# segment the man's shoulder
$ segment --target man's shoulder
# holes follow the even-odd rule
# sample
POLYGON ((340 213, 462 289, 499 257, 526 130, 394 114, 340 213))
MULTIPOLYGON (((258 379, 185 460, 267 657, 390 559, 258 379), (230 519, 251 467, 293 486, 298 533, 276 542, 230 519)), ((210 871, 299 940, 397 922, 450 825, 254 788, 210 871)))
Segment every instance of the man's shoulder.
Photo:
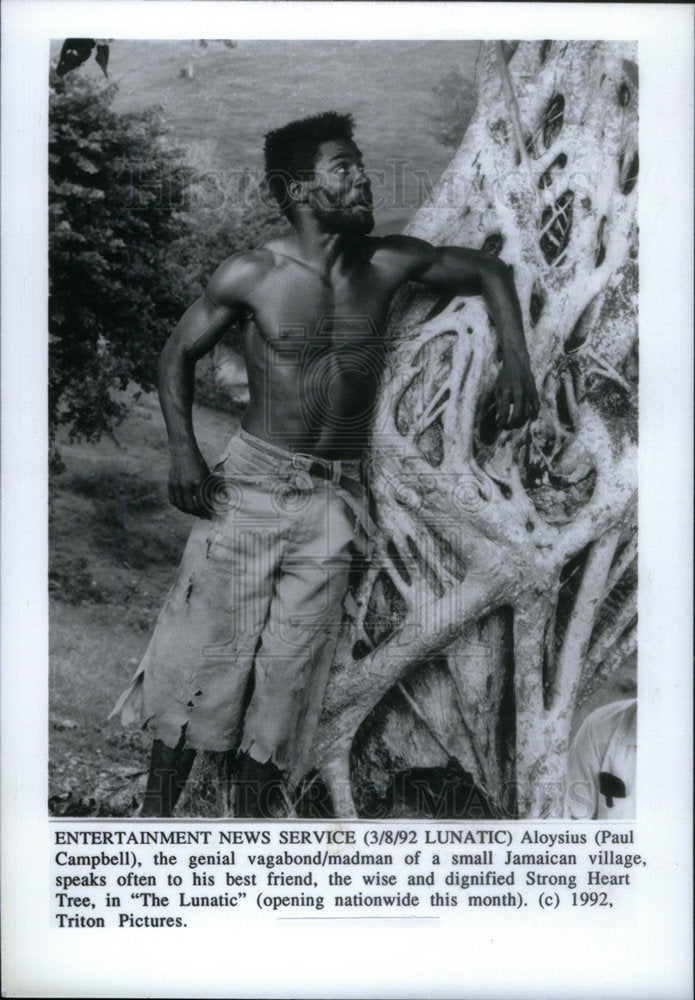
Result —
POLYGON ((367 237, 364 241, 365 249, 372 263, 378 266, 393 267, 406 271, 415 268, 427 266, 432 262, 437 249, 431 244, 419 238, 398 234, 390 234, 377 237, 367 237))
POLYGON ((263 275, 273 268, 273 255, 262 246, 257 249, 235 253, 224 260, 217 268, 210 280, 207 291, 208 296, 215 300, 235 299, 241 297, 254 286, 263 275))
POLYGON ((274 263, 272 249, 265 244, 254 249, 238 252, 231 255, 220 264, 218 272, 229 275, 242 276, 246 274, 256 274, 260 271, 272 268, 274 263))
POLYGON ((427 241, 412 236, 400 234, 388 234, 383 236, 373 237, 365 237, 364 242, 372 253, 386 253, 403 256, 415 256, 430 255, 435 252, 435 247, 427 241))
POLYGON ((246 265, 255 269, 257 276, 262 272, 269 272, 275 270, 281 270, 289 266, 301 263, 301 252, 294 241, 286 236, 281 235, 270 238, 254 250, 239 256, 243 257, 246 265))

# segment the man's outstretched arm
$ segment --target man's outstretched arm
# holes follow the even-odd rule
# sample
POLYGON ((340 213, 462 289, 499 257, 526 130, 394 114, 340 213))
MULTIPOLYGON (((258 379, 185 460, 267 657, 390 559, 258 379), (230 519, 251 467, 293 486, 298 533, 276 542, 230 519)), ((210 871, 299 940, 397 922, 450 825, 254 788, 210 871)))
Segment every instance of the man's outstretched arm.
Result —
POLYGON ((460 247, 434 247, 423 241, 408 237, 388 237, 383 241, 409 260, 407 279, 460 294, 477 294, 483 297, 495 327, 502 356, 502 365, 496 388, 498 419, 503 427, 517 427, 537 415, 539 406, 538 397, 525 340, 520 306, 511 271, 500 259, 484 252, 460 247))
POLYGON ((243 291, 244 279, 248 279, 248 264, 231 259, 222 265, 213 276, 206 291, 184 314, 163 348, 159 363, 159 397, 167 428, 170 452, 169 499, 172 504, 186 513, 209 518, 210 512, 202 495, 202 485, 210 472, 196 441, 192 420, 195 368, 196 362, 213 347, 227 329, 241 318, 245 311, 243 291))

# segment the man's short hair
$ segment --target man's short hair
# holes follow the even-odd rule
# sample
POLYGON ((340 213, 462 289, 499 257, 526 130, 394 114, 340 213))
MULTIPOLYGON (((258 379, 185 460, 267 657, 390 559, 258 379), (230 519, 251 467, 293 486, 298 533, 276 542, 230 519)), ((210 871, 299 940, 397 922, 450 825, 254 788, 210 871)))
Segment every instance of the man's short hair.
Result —
POLYGON ((314 116, 292 122, 265 135, 265 157, 266 179, 269 189, 281 208, 286 211, 289 206, 287 187, 290 181, 306 179, 314 169, 321 143, 329 141, 352 140, 354 125, 352 115, 329 111, 314 116))

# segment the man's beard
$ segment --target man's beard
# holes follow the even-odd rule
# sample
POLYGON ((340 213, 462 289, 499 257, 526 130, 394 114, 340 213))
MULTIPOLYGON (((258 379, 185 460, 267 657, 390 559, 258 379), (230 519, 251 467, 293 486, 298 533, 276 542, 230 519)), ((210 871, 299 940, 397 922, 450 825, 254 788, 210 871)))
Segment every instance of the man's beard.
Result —
POLYGON ((373 214, 370 208, 341 206, 323 192, 322 197, 316 198, 312 206, 313 215, 325 232, 340 234, 365 235, 371 232, 375 224, 373 214))

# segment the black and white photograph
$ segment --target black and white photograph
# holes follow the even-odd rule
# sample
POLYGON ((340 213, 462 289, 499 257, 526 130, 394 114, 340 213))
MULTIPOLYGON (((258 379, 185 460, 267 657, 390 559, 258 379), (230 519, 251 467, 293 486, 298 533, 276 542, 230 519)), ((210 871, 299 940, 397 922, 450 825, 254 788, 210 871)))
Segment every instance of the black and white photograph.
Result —
POLYGON ((551 818, 596 818, 612 794, 622 817, 635 817, 635 719, 618 735, 619 711, 591 741, 596 759, 567 767, 571 738, 588 710, 636 698, 637 542, 639 71, 635 44, 548 40, 516 42, 240 41, 142 42, 66 39, 51 67, 49 167, 51 506, 51 809, 60 815, 293 817, 551 818), (112 714, 136 730, 129 738, 104 726, 120 686, 126 688, 112 714), (618 775, 605 762, 614 740, 632 746, 618 775))
MULTIPOLYGON (((555 920, 557 933, 578 925, 584 949, 597 919, 612 936, 634 907, 635 942, 648 926, 647 884, 654 888, 666 761, 683 759, 674 787, 685 789, 692 764, 682 707, 691 689, 682 566, 669 573, 667 552, 687 554, 687 438, 683 380, 692 352, 686 272, 682 300, 657 297, 692 256, 691 239, 658 231, 658 173, 680 170, 693 130, 656 149, 650 131, 658 89, 648 43, 657 4, 631 27, 627 4, 598 4, 604 20, 563 24, 558 5, 526 4, 527 26, 505 5, 188 3, 86 5, 82 33, 76 4, 59 4, 41 31, 26 14, 27 36, 42 36, 40 125, 24 143, 40 166, 30 212, 40 236, 10 273, 13 296, 2 327, 18 315, 16 281, 37 304, 21 364, 39 376, 39 385, 3 374, 4 483, 27 500, 3 541, 4 629, 25 638, 6 647, 5 739, 23 697, 36 703, 21 739, 35 754, 3 753, 11 852, 27 819, 46 833, 39 870, 49 904, 39 919, 63 940, 160 934, 174 951, 202 926, 228 933, 245 920, 260 933, 337 928, 449 932, 475 917, 485 941, 470 986, 439 969, 431 985, 436 996, 582 996, 524 967, 522 993, 494 969, 492 934, 555 920), (198 853, 85 855, 81 845, 192 844, 198 853), (27 448, 18 462, 6 444, 23 410, 31 414, 27 448), (41 509, 42 528, 23 557, 19 526, 41 509), (15 695, 22 648, 38 690, 15 695), (407 31, 384 28, 385 10, 401 7, 407 31), (29 760, 31 793, 22 784, 18 760, 29 760), (241 843, 259 845, 273 855, 245 855, 241 843), (348 845, 330 861, 319 844, 348 845), (468 28, 454 17, 477 6, 468 28), (20 794, 32 803, 20 823, 20 794)), ((374 996, 405 988, 401 977, 358 982, 351 971, 322 992, 314 974, 298 994, 294 971, 280 991, 274 974, 246 969, 236 987, 215 966, 197 995, 374 996)), ((127 977, 101 984, 93 971, 70 993, 58 978, 50 995, 165 995, 175 984, 155 976, 127 994, 127 977)), ((609 979, 602 996, 643 996, 636 968, 609 979)), ((15 221, 15 193, 3 240, 4 260, 23 224, 15 221)), ((586 983, 607 982, 607 938, 586 983)), ((693 22, 668 5, 665 30, 693 22)), ((674 932, 688 912, 684 895, 675 893, 674 932)), ((675 966, 661 996, 682 997, 675 966)), ((406 995, 426 996, 423 967, 406 995)), ((693 197, 681 192, 683 232, 693 197)))

